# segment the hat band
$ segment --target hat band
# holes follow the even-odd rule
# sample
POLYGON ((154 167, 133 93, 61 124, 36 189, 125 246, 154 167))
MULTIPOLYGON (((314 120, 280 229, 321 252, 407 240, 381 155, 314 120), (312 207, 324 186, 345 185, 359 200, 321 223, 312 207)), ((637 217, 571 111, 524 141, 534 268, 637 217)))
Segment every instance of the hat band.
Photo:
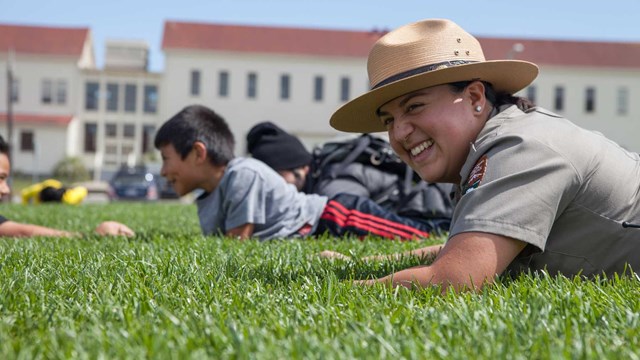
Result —
POLYGON ((447 61, 434 64, 430 64, 393 75, 381 81, 372 87, 371 90, 374 90, 380 87, 388 84, 394 82, 419 74, 441 69, 478 62, 479 61, 457 60, 447 61))

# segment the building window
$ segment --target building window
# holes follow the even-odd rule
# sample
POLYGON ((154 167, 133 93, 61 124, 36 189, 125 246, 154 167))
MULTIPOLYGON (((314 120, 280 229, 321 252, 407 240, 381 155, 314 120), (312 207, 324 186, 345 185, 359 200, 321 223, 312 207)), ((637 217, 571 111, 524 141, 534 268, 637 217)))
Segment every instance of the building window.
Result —
POLYGON ((61 79, 57 81, 56 86, 56 103, 62 105, 66 104, 67 98, 67 83, 66 81, 61 79))
POLYGON ((85 110, 97 110, 98 108, 99 86, 98 82, 87 82, 85 85, 85 110))
POLYGON ((52 103, 52 98, 53 86, 52 81, 48 79, 44 79, 42 82, 42 87, 41 102, 44 104, 48 104, 52 103))
POLYGON ((108 138, 116 138, 117 136, 117 124, 115 123, 106 123, 105 126, 105 136, 108 138))
POLYGON ((282 74, 280 78, 280 99, 285 100, 289 99, 290 97, 290 75, 286 74, 282 74))
POLYGON ((257 94, 257 74, 252 72, 248 73, 247 82, 247 97, 250 98, 256 98, 257 94))
POLYGON ((323 97, 323 89, 324 81, 323 77, 317 75, 314 79, 314 100, 317 101, 322 101, 323 97))
POLYGON ((627 88, 625 87, 620 87, 619 89, 618 87, 617 98, 617 114, 620 115, 627 115, 628 113, 629 97, 629 93, 627 88))
POLYGON ((153 144, 155 132, 155 126, 153 125, 143 125, 142 153, 145 154, 153 151, 153 144))
POLYGON ((19 100, 19 80, 14 78, 12 79, 11 88, 11 102, 13 103, 17 103, 19 100))
POLYGON ((134 84, 126 84, 125 87, 125 96, 124 111, 127 112, 135 112, 136 110, 137 90, 137 86, 134 84))
POLYGON ((106 145, 105 146, 105 151, 104 164, 107 165, 116 165, 117 163, 117 153, 118 149, 117 145, 113 144, 108 144, 106 145))
POLYGON ((555 88, 554 97, 554 109, 557 111, 563 111, 564 109, 564 87, 560 86, 556 86, 555 88))
POLYGON ((158 89, 156 85, 144 85, 144 113, 157 113, 158 95, 158 89))
POLYGON ((589 113, 593 113, 595 110, 595 98, 596 94, 595 89, 594 87, 587 87, 585 93, 585 112, 589 113))
POLYGON ((348 101, 350 97, 350 79, 347 77, 342 77, 340 83, 340 99, 343 103, 344 102, 348 101))
POLYGON ((107 111, 112 112, 118 111, 118 102, 119 88, 118 84, 114 83, 107 83, 107 86, 106 91, 107 89, 106 109, 107 111))
POLYGON ((135 136, 135 125, 133 124, 124 124, 123 129, 123 137, 126 138, 134 138, 135 136))
POLYGON ((200 75, 201 75, 199 70, 192 70, 191 73, 190 92, 192 96, 199 96, 200 94, 200 75))
POLYGON ((132 145, 124 145, 121 147, 122 155, 123 156, 128 156, 134 153, 134 146, 132 145))
POLYGON ((219 86, 218 93, 220 97, 227 97, 229 93, 229 73, 225 71, 221 71, 219 74, 219 86))
POLYGON ((35 148, 34 143, 34 135, 33 131, 29 130, 22 130, 20 133, 20 150, 24 152, 33 152, 35 148))
POLYGON ((85 123, 84 132, 84 153, 96 153, 97 133, 97 123, 85 123))
POLYGON ((527 87, 526 94, 527 99, 531 101, 531 102, 535 104, 536 102, 536 86, 534 85, 529 85, 531 86, 527 87))
POLYGON ((117 146, 113 144, 110 144, 105 146, 105 154, 110 155, 117 155, 117 146))

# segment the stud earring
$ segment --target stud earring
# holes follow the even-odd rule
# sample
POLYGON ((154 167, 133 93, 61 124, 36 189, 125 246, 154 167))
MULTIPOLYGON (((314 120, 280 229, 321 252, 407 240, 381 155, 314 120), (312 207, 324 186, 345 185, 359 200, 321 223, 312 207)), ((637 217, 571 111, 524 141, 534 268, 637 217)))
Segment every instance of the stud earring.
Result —
POLYGON ((480 112, 482 109, 483 108, 479 105, 478 105, 473 109, 477 112, 480 112))

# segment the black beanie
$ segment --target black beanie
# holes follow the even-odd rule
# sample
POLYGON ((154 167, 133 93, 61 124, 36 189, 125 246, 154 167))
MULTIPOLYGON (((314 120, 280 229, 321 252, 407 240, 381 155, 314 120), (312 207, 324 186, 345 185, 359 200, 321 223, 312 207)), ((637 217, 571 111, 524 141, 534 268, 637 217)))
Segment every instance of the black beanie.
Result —
POLYGON ((289 170, 309 165, 311 161, 311 155, 306 149, 299 139, 289 134, 274 124, 268 121, 259 123, 250 130, 247 135, 247 147, 248 151, 254 158, 264 162, 276 171, 283 170, 289 170))

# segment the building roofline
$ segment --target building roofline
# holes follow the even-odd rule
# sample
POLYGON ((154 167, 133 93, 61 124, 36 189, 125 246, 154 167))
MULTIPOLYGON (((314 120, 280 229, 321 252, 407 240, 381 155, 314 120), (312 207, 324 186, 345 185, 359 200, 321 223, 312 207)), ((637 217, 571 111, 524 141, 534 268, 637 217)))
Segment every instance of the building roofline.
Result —
MULTIPOLYGON (((220 51, 242 53, 249 53, 303 55, 337 57, 355 57, 366 58, 374 42, 386 33, 386 30, 365 31, 246 25, 196 22, 166 21, 164 26, 162 49, 167 52, 174 50, 197 51, 220 51)), ((477 37, 482 44, 485 57, 490 60, 511 58, 533 62, 540 65, 640 68, 640 42, 534 39, 536 38, 515 38, 477 37), (520 52, 512 51, 513 45, 520 43, 524 49, 520 52)))

